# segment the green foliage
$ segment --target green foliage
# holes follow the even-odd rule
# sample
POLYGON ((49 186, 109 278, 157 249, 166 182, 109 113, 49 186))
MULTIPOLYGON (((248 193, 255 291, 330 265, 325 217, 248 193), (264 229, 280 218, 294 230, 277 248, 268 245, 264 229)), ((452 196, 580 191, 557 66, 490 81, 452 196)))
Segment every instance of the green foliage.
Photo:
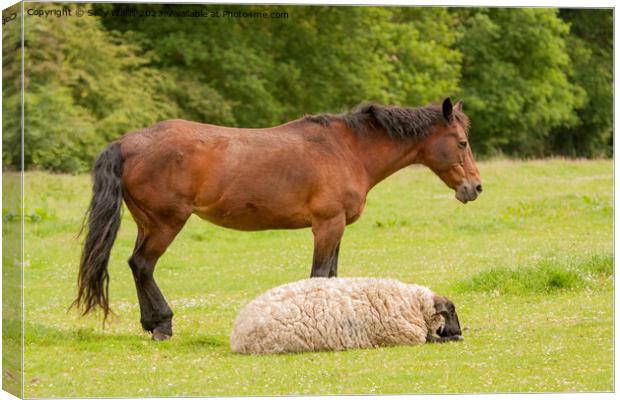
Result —
POLYGON ((584 103, 584 94, 581 88, 571 84, 569 77, 571 66, 565 43, 570 29, 558 16, 556 9, 536 9, 530 8, 510 9, 494 8, 490 9, 471 9, 463 12, 462 36, 458 45, 463 54, 463 71, 461 90, 475 133, 472 137, 474 147, 485 153, 497 152, 525 156, 541 156, 545 154, 545 140, 552 128, 559 126, 571 126, 578 122, 573 110, 584 103))
MULTIPOLYGON (((24 162, 27 168, 36 167, 63 172, 76 172, 88 170, 95 156, 107 142, 126 132, 176 115, 176 105, 159 94, 168 82, 153 69, 148 67, 149 57, 138 55, 138 48, 125 37, 105 30, 98 18, 42 18, 32 17, 27 19, 25 34, 25 133, 24 162)), ((17 87, 12 87, 3 94, 13 110, 20 101, 21 95, 17 87)), ((6 146, 5 163, 19 166, 18 146, 6 146)), ((18 132, 19 119, 18 115, 7 122, 9 134, 4 139, 6 144, 16 140, 12 132, 18 132)), ((42 8, 52 8, 56 6, 49 5, 42 8)), ((19 70, 11 71, 16 75, 19 70)))
POLYGON ((574 126, 560 127, 553 130, 549 138, 550 152, 570 156, 611 156, 613 151, 612 141, 613 101, 613 9, 561 9, 559 16, 569 24, 572 33, 567 42, 568 51, 574 70, 571 81, 586 92, 586 101, 575 110, 579 121, 574 126))
MULTIPOLYGON (((211 19, 204 23, 189 23, 182 18, 161 18, 156 25, 150 19, 126 19, 109 17, 103 21, 109 29, 134 31, 143 48, 154 53, 154 62, 163 73, 179 77, 183 90, 179 91, 178 101, 182 102, 183 116, 211 122, 249 127, 263 127, 281 123, 308 113, 346 110, 363 101, 373 100, 386 103, 421 104, 434 101, 457 88, 460 56, 452 47, 456 37, 450 28, 452 18, 444 8, 333 7, 298 6, 290 7, 246 6, 226 6, 231 11, 255 11, 276 10, 290 13, 290 20, 245 20, 211 19), (213 102, 221 107, 189 107, 191 115, 186 115, 188 103, 194 100, 213 102), (190 85, 193 91, 185 94, 190 85)), ((213 10, 213 6, 183 5, 142 5, 137 10, 166 11, 213 10)), ((115 7, 101 4, 100 9, 113 12, 115 7)))
MULTIPOLYGON (((612 10, 503 9, 491 8, 281 6, 253 5, 141 4, 129 6, 138 12, 163 13, 230 11, 285 12, 289 18, 269 19, 117 16, 109 14, 128 9, 127 4, 82 4, 84 11, 108 12, 107 16, 44 18, 26 15, 25 167, 67 172, 86 171, 105 144, 127 132, 167 118, 180 118, 216 124, 246 127, 264 127, 276 125, 315 112, 343 112, 366 100, 412 107, 438 101, 453 94, 465 100, 465 110, 472 119, 472 141, 475 152, 485 155, 504 154, 527 157, 552 155, 587 156, 611 155, 612 93, 612 10)), ((21 60, 19 22, 13 21, 3 26, 3 123, 4 165, 20 166, 21 60)), ((58 8, 50 3, 42 8, 58 8)))
MULTIPOLYGON (((21 103, 21 65, 22 61, 21 42, 21 21, 17 18, 2 25, 2 94, 3 98, 2 107, 2 138, 3 150, 2 157, 4 170, 7 166, 18 168, 21 164, 21 103)), ((19 7, 13 6, 3 11, 3 17, 19 13, 19 7)))

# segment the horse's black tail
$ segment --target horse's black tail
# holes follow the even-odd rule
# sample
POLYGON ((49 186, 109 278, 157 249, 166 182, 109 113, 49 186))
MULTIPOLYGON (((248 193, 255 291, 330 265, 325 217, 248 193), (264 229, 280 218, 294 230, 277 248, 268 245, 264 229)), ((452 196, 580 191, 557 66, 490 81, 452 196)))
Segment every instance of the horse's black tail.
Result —
POLYGON ((113 142, 98 156, 93 169, 93 195, 83 223, 82 230, 87 224, 87 233, 81 257, 78 278, 78 294, 73 304, 82 310, 83 316, 98 306, 103 310, 105 321, 110 311, 108 294, 109 278, 107 267, 112 247, 121 223, 121 213, 123 197, 122 178, 123 160, 118 142, 113 142))

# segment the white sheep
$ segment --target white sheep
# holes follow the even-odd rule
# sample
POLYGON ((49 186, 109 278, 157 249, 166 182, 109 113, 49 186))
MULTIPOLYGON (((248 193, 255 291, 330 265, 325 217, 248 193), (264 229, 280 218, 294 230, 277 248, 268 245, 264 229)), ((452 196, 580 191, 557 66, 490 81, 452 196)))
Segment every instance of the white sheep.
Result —
POLYGON ((462 340, 460 325, 453 303, 445 297, 435 295, 429 288, 388 279, 364 278, 312 278, 276 287, 261 295, 243 308, 236 319, 231 336, 232 352, 257 354, 337 350, 397 345, 411 345, 424 343, 428 341, 441 342, 452 340, 462 340), (441 337, 435 337, 432 333, 436 333, 441 337))

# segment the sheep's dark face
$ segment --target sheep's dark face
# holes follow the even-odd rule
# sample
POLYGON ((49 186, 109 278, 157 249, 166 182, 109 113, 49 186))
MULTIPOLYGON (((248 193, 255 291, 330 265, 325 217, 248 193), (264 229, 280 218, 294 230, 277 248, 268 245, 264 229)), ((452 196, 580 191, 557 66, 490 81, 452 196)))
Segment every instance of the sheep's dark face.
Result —
POLYGON ((436 332, 438 336, 446 338, 449 337, 456 337, 462 334, 458 317, 453 302, 446 297, 440 296, 436 296, 434 305, 437 313, 443 316, 445 322, 443 326, 439 328, 436 332))

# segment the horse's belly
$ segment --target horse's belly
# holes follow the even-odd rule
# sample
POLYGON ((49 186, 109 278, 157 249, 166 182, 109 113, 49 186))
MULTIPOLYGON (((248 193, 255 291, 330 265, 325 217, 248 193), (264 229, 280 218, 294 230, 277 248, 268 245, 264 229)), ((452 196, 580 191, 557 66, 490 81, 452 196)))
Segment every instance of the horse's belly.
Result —
POLYGON ((194 208, 194 213, 201 218, 220 226, 232 229, 247 231, 253 231, 273 229, 294 229, 303 228, 311 226, 311 216, 300 210, 280 210, 267 208, 247 201, 245 204, 234 207, 207 206, 194 208))

